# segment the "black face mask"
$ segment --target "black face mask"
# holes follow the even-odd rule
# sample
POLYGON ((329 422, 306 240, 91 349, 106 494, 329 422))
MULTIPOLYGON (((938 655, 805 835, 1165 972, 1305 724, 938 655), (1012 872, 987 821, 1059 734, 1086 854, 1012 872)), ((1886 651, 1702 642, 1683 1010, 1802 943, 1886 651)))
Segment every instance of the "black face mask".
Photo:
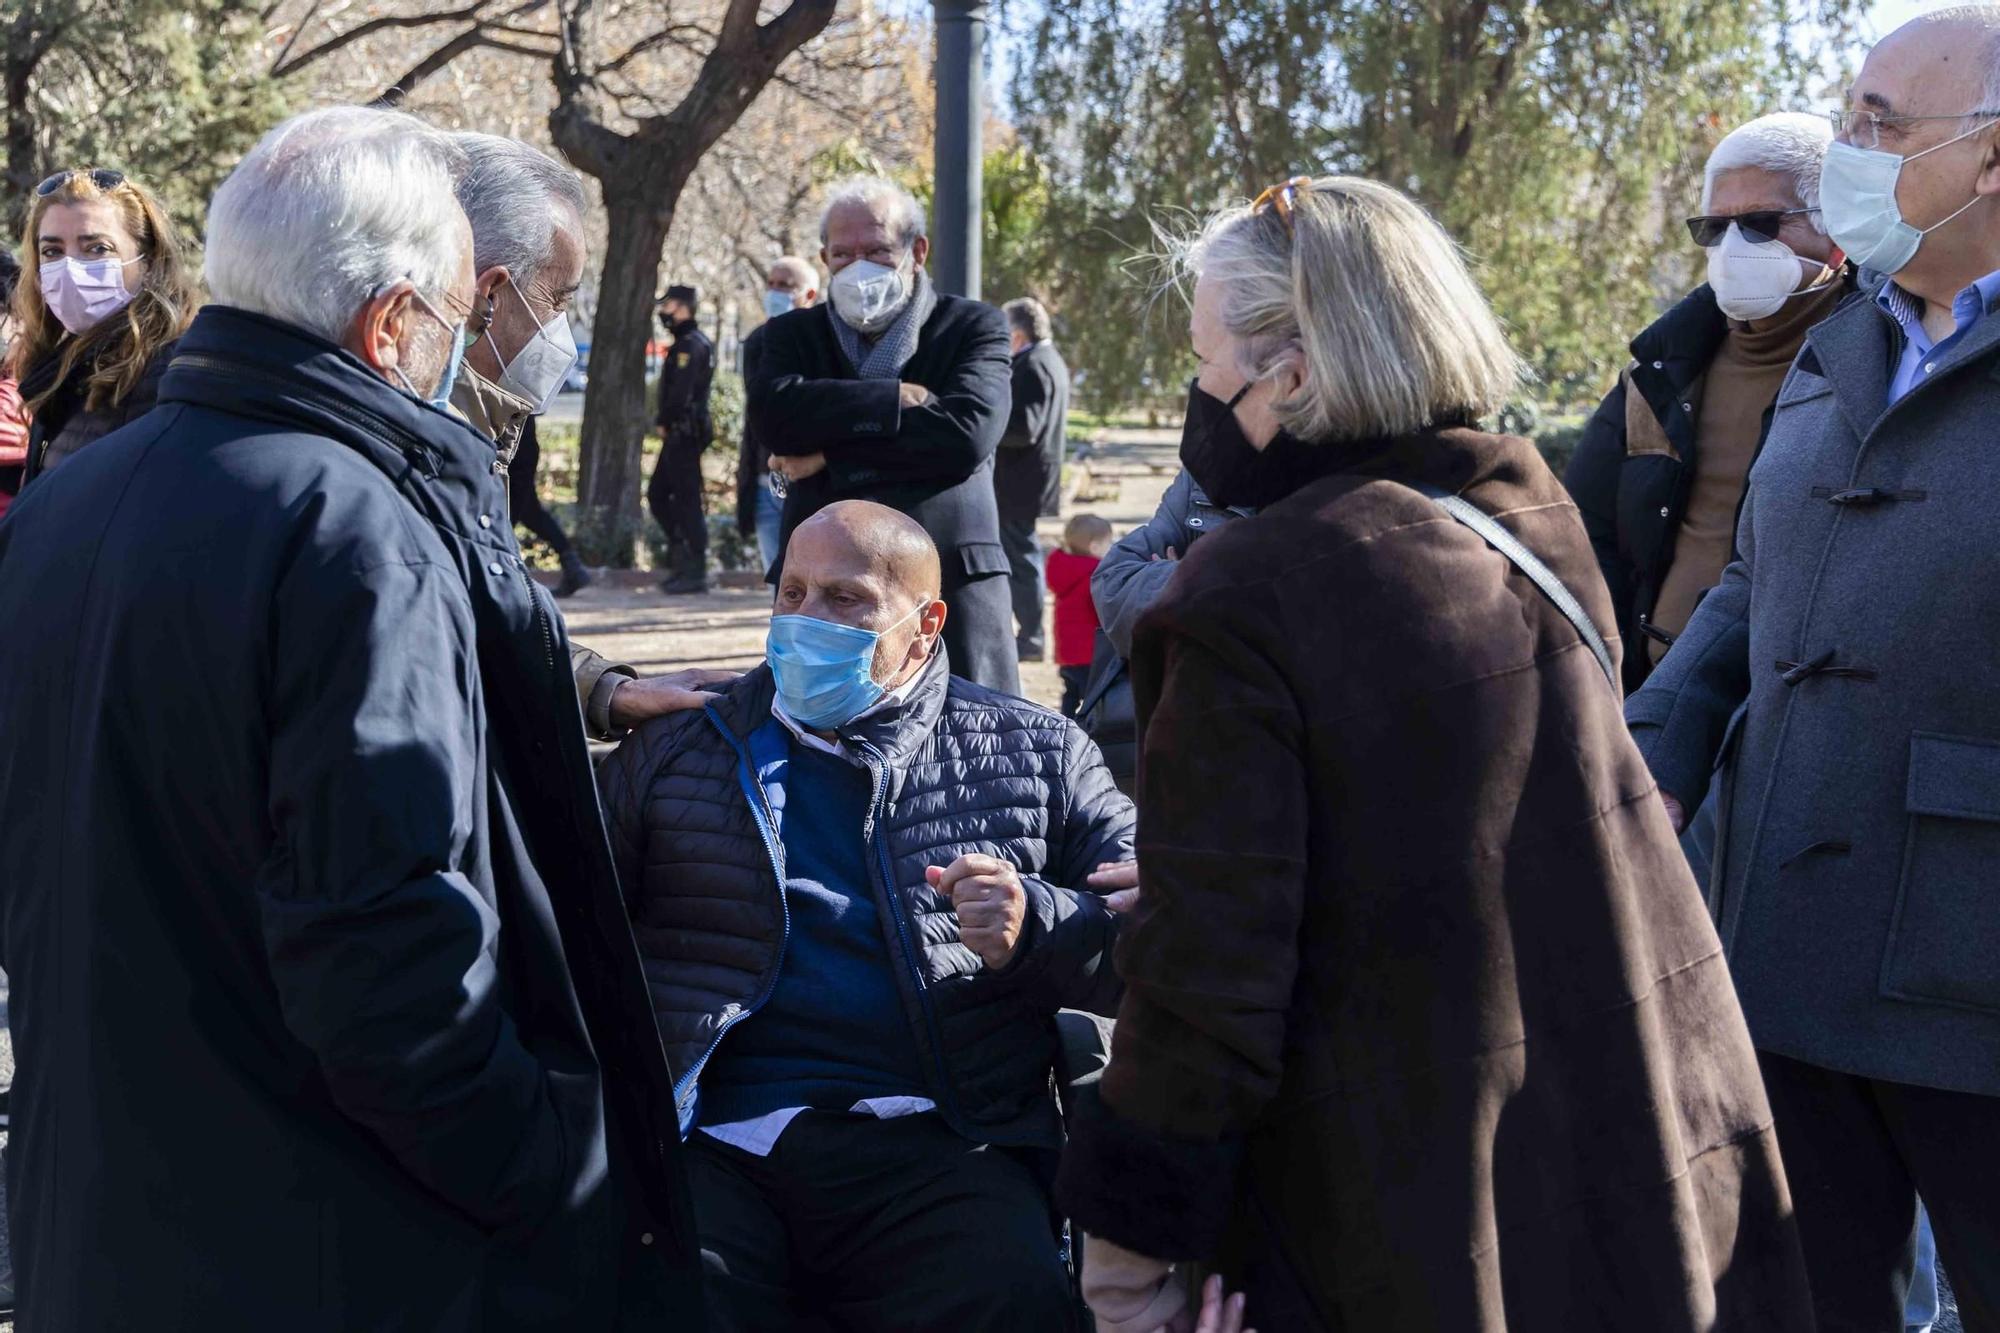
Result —
POLYGON ((1328 450, 1302 443, 1282 429, 1262 451, 1249 444, 1233 410, 1253 386, 1248 383, 1226 402, 1200 389, 1198 381, 1191 384, 1179 456, 1184 467, 1213 504, 1226 507, 1262 508, 1283 498, 1326 469, 1328 450))

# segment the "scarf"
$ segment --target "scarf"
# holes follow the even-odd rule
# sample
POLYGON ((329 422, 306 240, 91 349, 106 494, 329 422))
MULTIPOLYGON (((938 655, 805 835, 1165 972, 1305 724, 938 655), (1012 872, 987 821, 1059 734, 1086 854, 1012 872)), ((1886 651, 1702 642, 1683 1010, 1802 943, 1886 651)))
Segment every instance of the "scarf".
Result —
POLYGON ((866 345, 861 334, 838 316, 828 301, 826 308, 842 352, 849 365, 860 379, 900 379, 902 368, 914 357, 922 328, 936 308, 936 295, 925 270, 917 269, 915 291, 900 315, 876 340, 872 347, 866 345))

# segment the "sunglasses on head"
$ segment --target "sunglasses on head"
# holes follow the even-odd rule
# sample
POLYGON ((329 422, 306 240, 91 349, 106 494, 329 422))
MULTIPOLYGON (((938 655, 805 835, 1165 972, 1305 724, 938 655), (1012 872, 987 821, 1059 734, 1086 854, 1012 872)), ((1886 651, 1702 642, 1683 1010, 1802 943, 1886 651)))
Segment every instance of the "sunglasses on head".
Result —
POLYGON ((58 172, 44 179, 36 188, 37 197, 47 197, 59 189, 75 176, 86 175, 100 191, 109 191, 123 184, 127 180, 123 173, 112 169, 95 168, 91 169, 71 169, 58 172))
POLYGON ((1297 176, 1264 190, 1251 204, 1250 210, 1253 215, 1269 210, 1278 218, 1289 239, 1293 234, 1293 210, 1298 193, 1311 189, 1313 178, 1306 176, 1297 176))
POLYGON ((1706 248, 1720 243, 1732 223, 1738 225, 1745 234, 1753 239, 1769 241, 1777 238, 1785 218, 1819 211, 1811 207, 1785 210, 1762 210, 1727 216, 1697 216, 1686 219, 1686 225, 1696 245, 1706 248))

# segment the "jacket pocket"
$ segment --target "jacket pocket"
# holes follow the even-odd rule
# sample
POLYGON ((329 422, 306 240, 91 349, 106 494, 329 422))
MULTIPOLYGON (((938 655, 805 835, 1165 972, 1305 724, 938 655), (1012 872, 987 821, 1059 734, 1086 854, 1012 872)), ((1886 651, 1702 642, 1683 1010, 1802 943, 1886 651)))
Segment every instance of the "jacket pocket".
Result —
POLYGON ((2000 1012, 2000 911, 1995 911, 1995 877, 2000 868, 2000 741, 1919 733, 1912 737, 1906 800, 1907 823, 1905 853, 1880 976, 1880 992, 1892 998, 2000 1012))
POLYGON ((957 552, 966 579, 972 579, 995 574, 1007 574, 1011 567, 1003 546, 997 543, 973 542, 960 545, 957 552))

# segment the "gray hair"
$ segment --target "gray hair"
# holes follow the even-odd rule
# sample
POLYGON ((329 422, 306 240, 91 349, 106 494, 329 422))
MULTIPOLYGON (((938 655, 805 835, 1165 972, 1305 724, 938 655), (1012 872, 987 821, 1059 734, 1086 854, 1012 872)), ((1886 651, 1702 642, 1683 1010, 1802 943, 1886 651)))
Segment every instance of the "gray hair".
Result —
POLYGON ((1452 238, 1422 207, 1391 187, 1357 177, 1321 177, 1295 193, 1288 230, 1275 211, 1237 207, 1220 213, 1171 257, 1183 271, 1220 284, 1222 322, 1232 338, 1238 367, 1250 380, 1272 379, 1289 360, 1304 362, 1304 386, 1275 408, 1280 424, 1301 440, 1316 443, 1395 437, 1443 423, 1478 420, 1500 410, 1521 379, 1521 365, 1452 238))
POLYGON ((405 278, 433 299, 457 280, 462 257, 454 184, 466 161, 451 137, 404 113, 361 107, 333 107, 293 116, 266 133, 223 182, 210 204, 204 276, 210 292, 224 304, 271 316, 338 343, 356 314, 384 285, 405 278))
POLYGON ((557 232, 565 229, 581 237, 586 200, 581 178, 545 153, 519 140, 474 132, 461 132, 451 136, 469 162, 455 192, 473 230, 476 272, 504 265, 518 284, 525 284, 553 259, 557 232))
POLYGON ((1008 302, 1002 307, 1012 327, 1034 342, 1052 341, 1052 324, 1046 308, 1038 301, 1032 298, 1019 298, 1008 302))
POLYGON ((1816 210, 1807 217, 1814 230, 1824 235, 1825 227, 1819 213, 1821 171, 1825 154, 1833 136, 1833 128, 1825 117, 1787 111, 1768 115, 1745 123, 1724 137, 1709 156, 1705 169, 1701 206, 1703 214, 1710 210, 1715 181, 1722 172, 1748 168, 1766 170, 1790 180, 1799 206, 1816 210))
POLYGON ((907 251, 917 239, 927 234, 926 216, 921 205, 911 193, 886 178, 871 176, 854 176, 836 183, 825 198, 820 216, 819 234, 822 245, 826 243, 829 218, 837 210, 848 207, 860 207, 873 213, 892 229, 899 248, 907 251))
POLYGON ((818 269, 807 259, 793 255, 785 255, 774 261, 767 270, 767 276, 774 275, 782 270, 790 272, 803 287, 817 291, 822 284, 818 269))

